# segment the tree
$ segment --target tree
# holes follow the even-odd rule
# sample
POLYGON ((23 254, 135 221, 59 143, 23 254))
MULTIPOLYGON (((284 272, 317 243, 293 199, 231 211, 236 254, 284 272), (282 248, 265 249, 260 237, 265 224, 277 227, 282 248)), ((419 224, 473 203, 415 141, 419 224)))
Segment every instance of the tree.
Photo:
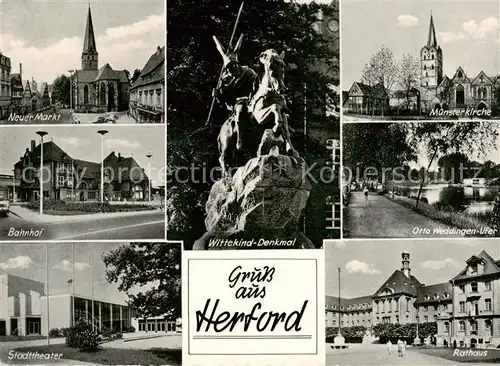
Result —
POLYGON ((500 86, 497 86, 494 92, 492 107, 492 114, 495 116, 500 116, 500 86))
POLYGON ((379 175, 385 182, 388 178, 393 179, 396 167, 403 167, 409 162, 416 161, 416 146, 410 144, 407 140, 407 133, 405 124, 377 124, 347 124, 343 126, 343 156, 344 166, 347 166, 355 176, 355 180, 363 179, 364 173, 368 167, 372 167, 376 169, 379 175), (358 177, 358 171, 363 174, 358 177))
POLYGON ((135 69, 131 78, 130 79, 130 80, 132 84, 137 80, 141 73, 141 70, 139 69, 135 69))
POLYGON ((416 145, 420 144, 424 147, 428 160, 428 164, 425 172, 422 176, 416 202, 416 208, 418 206, 423 187, 429 170, 436 158, 450 153, 467 152, 476 152, 480 156, 486 154, 494 148, 498 134, 497 126, 493 123, 489 122, 477 122, 461 123, 453 122, 431 123, 416 122, 407 124, 410 134, 410 140, 416 145))
MULTIPOLYGON (((211 102, 212 89, 216 86, 222 65, 221 57, 212 39, 214 34, 226 48, 233 28, 240 3, 233 0, 171 0, 167 9, 167 36, 169 46, 167 50, 167 115, 169 134, 167 146, 168 169, 173 172, 193 166, 198 167, 209 173, 218 167, 217 135, 222 124, 228 116, 227 110, 216 103, 211 118, 212 126, 205 126, 211 102)), ((262 71, 257 57, 264 50, 270 48, 285 52, 286 71, 285 80, 288 91, 290 126, 296 130, 304 118, 304 101, 306 96, 309 111, 319 106, 324 109, 326 100, 331 104, 339 100, 336 91, 328 86, 338 84, 338 78, 332 74, 325 73, 311 66, 321 63, 326 70, 334 66, 339 52, 332 50, 331 41, 314 29, 319 9, 325 16, 334 15, 331 7, 314 3, 298 5, 284 0, 253 0, 245 2, 237 29, 233 46, 240 34, 245 34, 239 57, 240 63, 262 71)), ((198 239, 205 231, 203 223, 205 200, 213 182, 205 180, 180 181, 172 175, 167 198, 173 212, 166 216, 168 222, 171 217, 182 218, 175 223, 175 233, 168 230, 168 238, 188 236, 198 239), (183 193, 176 191, 174 196, 170 196, 173 186, 178 186, 183 193), (185 222, 185 227, 179 226, 178 222, 185 222)), ((298 136, 292 136, 295 145, 298 136)))
POLYGON ((63 104, 70 104, 70 78, 65 75, 59 75, 54 81, 52 86, 53 88, 52 93, 52 97, 53 103, 59 102, 63 104))
POLYGON ((464 153, 459 152, 442 156, 438 161, 438 165, 442 176, 445 180, 454 183, 458 183, 463 180, 464 176, 461 176, 461 172, 462 172, 469 167, 470 160, 464 153))
POLYGON ((406 108, 410 110, 412 96, 415 95, 415 89, 419 86, 420 80, 420 63, 418 59, 410 54, 404 54, 400 63, 397 77, 399 86, 403 94, 405 100, 406 108))
POLYGON ((171 319, 181 318, 181 248, 179 244, 173 243, 130 243, 121 246, 101 256, 106 266, 106 277, 109 282, 119 284, 118 290, 126 292, 129 297, 129 304, 138 314, 145 318, 165 315, 171 319))
POLYGON ((439 94, 439 98, 447 108, 450 104, 452 94, 453 90, 452 85, 450 81, 446 79, 442 84, 442 86, 440 86, 439 94))
POLYGON ((375 53, 370 59, 368 63, 363 67, 361 81, 366 84, 372 86, 380 84, 387 90, 391 90, 394 84, 397 79, 399 68, 394 59, 394 54, 389 48, 382 46, 380 50, 375 53))

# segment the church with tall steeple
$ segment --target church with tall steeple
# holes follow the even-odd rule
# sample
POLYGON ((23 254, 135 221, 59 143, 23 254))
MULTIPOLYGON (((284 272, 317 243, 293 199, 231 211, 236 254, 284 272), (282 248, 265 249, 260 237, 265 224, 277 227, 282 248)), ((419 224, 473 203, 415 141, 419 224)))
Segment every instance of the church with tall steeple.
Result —
POLYGON ((454 74, 451 78, 444 74, 443 69, 443 51, 439 45, 437 40, 434 19, 431 13, 427 41, 420 51, 420 96, 422 112, 428 113, 437 109, 464 109, 468 108, 481 109, 491 109, 495 100, 495 93, 500 87, 500 75, 488 75, 483 71, 479 72, 476 76, 468 76, 462 66, 459 66, 454 74))
POLYGON ((84 37, 83 48, 81 56, 81 70, 76 70, 72 77, 72 98, 75 111, 84 112, 93 112, 98 113, 127 110, 129 103, 129 94, 130 82, 125 70, 115 70, 107 63, 99 68, 99 61, 93 24, 90 3, 89 3, 84 37))

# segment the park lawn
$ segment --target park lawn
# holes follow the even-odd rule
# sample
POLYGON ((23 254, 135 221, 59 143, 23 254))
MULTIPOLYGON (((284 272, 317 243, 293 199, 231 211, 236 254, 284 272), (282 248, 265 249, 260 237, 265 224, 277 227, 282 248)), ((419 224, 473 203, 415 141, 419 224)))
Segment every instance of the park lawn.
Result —
MULTIPOLYGON (((415 351, 420 352, 424 354, 438 357, 460 363, 493 363, 500 364, 500 349, 472 349, 472 351, 479 352, 487 352, 487 356, 453 356, 455 349, 453 348, 414 348, 415 351)), ((467 348, 457 348, 460 352, 470 350, 467 348)))
MULTIPOLYGON (((160 348, 148 350, 119 349, 117 348, 101 348, 97 351, 93 352, 84 352, 74 348, 61 344, 62 345, 42 346, 35 346, 15 349, 15 351, 22 352, 30 352, 63 354, 62 359, 67 359, 104 365, 158 365, 181 366, 182 353, 182 349, 170 349, 160 348)), ((26 360, 7 360, 12 364, 24 364, 26 360)), ((46 360, 43 362, 51 362, 46 360)))

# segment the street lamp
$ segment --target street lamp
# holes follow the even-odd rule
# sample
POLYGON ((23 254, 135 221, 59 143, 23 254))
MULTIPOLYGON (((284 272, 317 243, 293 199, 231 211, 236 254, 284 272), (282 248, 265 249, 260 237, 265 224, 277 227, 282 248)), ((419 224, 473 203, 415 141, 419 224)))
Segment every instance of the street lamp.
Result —
POLYGON ((148 202, 151 203, 151 169, 150 158, 153 156, 151 155, 153 154, 149 153, 145 156, 148 158, 148 202))
POLYGON ((96 131, 101 135, 101 189, 100 202, 103 203, 104 201, 104 135, 108 133, 108 131, 106 130, 98 130, 100 131, 96 131))
POLYGON ((73 91, 73 76, 76 71, 74 70, 68 70, 68 71, 70 74, 70 106, 70 110, 72 109, 73 91))
POLYGON ((40 158, 40 170, 39 179, 40 205, 40 215, 43 215, 43 164, 43 137, 48 134, 47 132, 43 131, 37 131, 36 133, 41 137, 41 141, 40 145, 41 149, 40 158))
POLYGON ((416 336, 414 340, 414 345, 418 345, 420 344, 419 329, 419 317, 417 314, 416 319, 416 336))
POLYGON ((13 169, 13 190, 12 199, 14 204, 15 202, 15 185, 16 181, 15 177, 16 171, 17 170, 13 169))

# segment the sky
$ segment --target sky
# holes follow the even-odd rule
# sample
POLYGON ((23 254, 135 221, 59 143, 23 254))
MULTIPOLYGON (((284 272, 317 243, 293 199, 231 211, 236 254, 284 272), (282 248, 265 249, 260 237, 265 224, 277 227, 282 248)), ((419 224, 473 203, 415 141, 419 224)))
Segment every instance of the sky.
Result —
POLYGON ((473 255, 479 254, 483 249, 496 260, 500 260, 500 247, 497 239, 468 239, 462 240, 453 239, 423 240, 400 239, 396 240, 375 240, 326 242, 324 246, 326 262, 325 269, 326 278, 325 283, 326 288, 325 295, 338 296, 338 267, 341 267, 341 297, 349 298, 372 295, 387 279, 395 270, 401 268, 401 253, 406 249, 410 254, 410 263, 411 273, 422 283, 428 285, 446 282, 455 276, 466 266, 465 261, 473 255))
MULTIPOLYGON (((499 125, 498 132, 499 136, 497 136, 496 143, 496 149, 491 150, 485 154, 479 156, 477 151, 469 152, 464 152, 469 158, 469 160, 478 162, 483 163, 489 160, 495 162, 496 164, 500 164, 500 123, 499 125)), ((425 151, 421 151, 418 157, 417 162, 412 162, 408 165, 414 169, 418 169, 423 166, 427 167, 429 160, 425 151)), ((438 170, 438 162, 440 155, 438 158, 434 160, 433 164, 431 166, 431 170, 438 170)))
MULTIPOLYGON (((0 0, 0 51, 11 59, 12 73, 19 73, 19 62, 23 65, 23 79, 34 79, 40 82, 47 81, 50 85, 59 74, 68 74, 68 70, 81 69, 81 57, 88 7, 88 0, 0 0)), ((150 56, 160 46, 165 45, 165 27, 164 0, 90 0, 97 49, 99 56, 99 67, 108 62, 114 70, 128 69, 132 74, 135 69, 142 69, 150 56)))
MULTIPOLYGON (((164 132, 165 126, 155 125, 141 125, 139 126, 108 126, 104 127, 109 131, 104 137, 104 157, 114 150, 116 155, 120 154, 125 157, 133 157, 142 168, 148 173, 148 160, 146 156, 149 152, 153 155, 150 159, 152 172, 151 177, 153 186, 164 185, 165 175, 165 151, 164 132)), ((87 126, 74 126, 70 128, 62 126, 44 126, 43 130, 49 133, 44 137, 44 141, 50 141, 50 139, 66 152, 71 158, 96 162, 101 162, 101 138, 97 131, 103 127, 91 125, 87 126)), ((31 145, 31 140, 35 140, 38 146, 40 138, 35 132, 41 129, 40 126, 29 126, 15 127, 0 127, 0 174, 12 174, 13 166, 31 145)))
POLYGON ((499 24, 500 4, 497 0, 476 0, 472 1, 450 0, 341 0, 341 44, 342 66, 342 90, 348 90, 354 81, 359 81, 364 64, 384 45, 393 51, 396 60, 401 59, 402 55, 409 53, 418 58, 422 47, 427 43, 430 15, 432 11, 439 46, 443 49, 443 62, 444 74, 451 78, 460 65, 469 77, 475 77, 482 70, 489 76, 499 75, 500 71, 500 28, 499 24))
MULTIPOLYGON (((100 256, 128 243, 112 243, 108 242, 90 243, 81 243, 74 243, 75 251, 74 259, 75 265, 74 288, 75 294, 92 297, 92 278, 94 278, 94 298, 106 301, 117 302, 125 302, 128 298, 126 294, 119 291, 117 283, 107 283, 105 275, 105 265, 100 256)), ((29 243, 22 244, 0 243, 0 270, 10 274, 45 283, 46 273, 46 243, 33 244, 29 243)), ((72 284, 68 284, 73 274, 72 243, 48 243, 49 257, 49 294, 53 295, 69 293, 72 291, 72 284)), ((148 287, 146 287, 132 289, 133 294, 148 287)))

